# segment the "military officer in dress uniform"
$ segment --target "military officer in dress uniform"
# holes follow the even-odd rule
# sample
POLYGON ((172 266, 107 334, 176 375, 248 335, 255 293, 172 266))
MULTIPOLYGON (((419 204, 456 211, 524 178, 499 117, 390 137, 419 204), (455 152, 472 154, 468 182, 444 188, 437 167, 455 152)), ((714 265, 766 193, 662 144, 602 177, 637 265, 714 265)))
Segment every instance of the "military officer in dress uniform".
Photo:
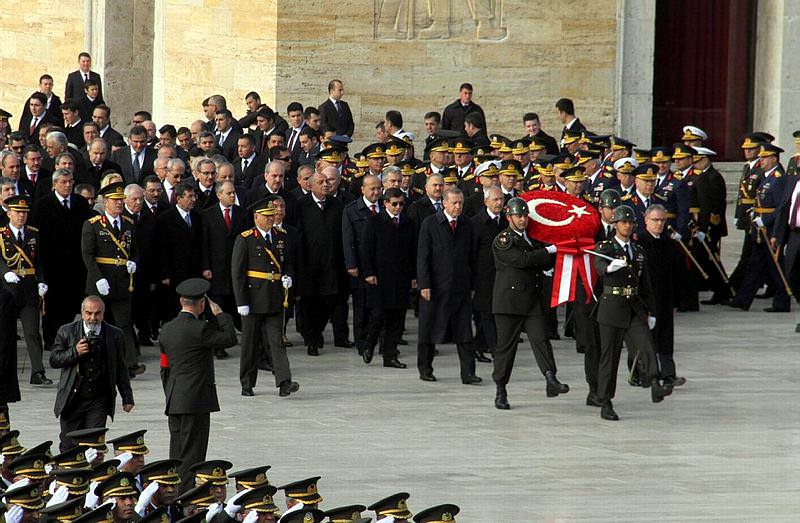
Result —
POLYGON ((136 355, 131 310, 131 296, 133 289, 133 276, 137 268, 136 262, 138 253, 133 220, 123 214, 125 194, 123 182, 117 182, 108 185, 98 193, 103 196, 104 213, 88 219, 83 225, 81 243, 82 256, 87 270, 87 279, 85 292, 90 295, 99 293, 106 305, 106 314, 110 315, 109 322, 122 330, 124 335, 124 350, 123 359, 132 377, 136 374, 136 355))
POLYGON ((140 471, 141 485, 143 489, 135 508, 138 515, 143 517, 159 509, 164 509, 170 521, 175 521, 181 517, 180 511, 174 506, 178 493, 178 486, 182 483, 177 471, 181 464, 179 460, 165 459, 152 462, 143 467, 140 471))
POLYGON ((640 378, 643 386, 650 387, 653 402, 661 402, 666 395, 671 394, 672 389, 660 383, 658 377, 658 365, 650 331, 656 324, 654 313, 656 306, 647 270, 644 250, 632 240, 635 224, 635 214, 632 208, 626 205, 621 205, 614 210, 615 238, 599 243, 594 263, 602 290, 594 314, 599 326, 600 342, 600 353, 597 398, 603 419, 615 421, 619 419, 611 402, 616 390, 616 380, 623 338, 630 350, 638 351, 637 361, 641 364, 640 378))
POLYGON ((294 262, 291 251, 288 247, 288 237, 285 229, 274 227, 274 221, 279 208, 268 198, 249 206, 256 226, 241 233, 235 240, 231 262, 233 286, 238 311, 242 318, 242 351, 240 363, 240 379, 243 396, 253 396, 258 373, 259 349, 262 345, 269 348, 276 385, 279 389, 279 395, 284 397, 299 390, 299 385, 291 379, 291 372, 285 348, 282 342, 284 314, 288 304, 288 294, 294 272, 294 262))
POLYGON ((291 508, 298 503, 302 503, 307 508, 316 509, 319 504, 323 501, 323 497, 318 492, 317 482, 321 479, 321 476, 317 476, 283 485, 277 488, 284 491, 287 508, 291 508))
POLYGON ((16 316, 21 320, 27 349, 31 363, 31 384, 40 385, 53 383, 45 375, 42 357, 43 348, 40 330, 41 310, 47 286, 43 279, 39 253, 40 246, 37 228, 26 225, 31 203, 27 196, 12 196, 5 200, 9 221, 8 225, 0 228, 0 272, 3 278, 3 285, 13 295, 16 306, 16 316))
POLYGON ((457 505, 451 504, 444 504, 425 509, 416 514, 413 519, 415 523, 455 523, 456 521, 455 516, 459 513, 460 509, 457 505))
POLYGON ((545 324, 545 313, 548 307, 542 293, 542 271, 551 268, 556 249, 555 245, 545 245, 528 237, 525 232, 529 219, 528 203, 520 198, 513 198, 506 204, 505 211, 509 226, 496 237, 492 245, 496 271, 492 301, 492 305, 497 331, 497 346, 495 352, 493 378, 497 386, 495 407, 502 410, 509 409, 506 386, 510 379, 520 334, 525 330, 539 368, 547 381, 546 393, 549 398, 569 391, 568 385, 560 383, 556 378, 556 365, 552 350, 547 338, 545 324))
POLYGON ((406 492, 399 492, 382 499, 374 503, 367 507, 367 510, 374 511, 378 520, 391 516, 395 523, 405 523, 412 519, 413 513, 408 509, 407 502, 410 494, 406 492))

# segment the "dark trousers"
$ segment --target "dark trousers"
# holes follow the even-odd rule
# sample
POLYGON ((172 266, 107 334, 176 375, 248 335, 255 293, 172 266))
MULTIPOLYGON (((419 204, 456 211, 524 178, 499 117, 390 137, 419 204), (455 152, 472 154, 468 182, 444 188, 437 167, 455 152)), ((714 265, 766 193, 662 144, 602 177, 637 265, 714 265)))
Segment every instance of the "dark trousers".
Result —
POLYGON ((473 310, 473 318, 476 326, 475 349, 482 352, 488 352, 493 353, 497 345, 497 331, 494 316, 490 311, 481 311, 473 310))
MULTIPOLYGON (((657 321, 656 326, 651 332, 652 338, 660 369, 659 376, 662 378, 676 377, 676 368, 674 360, 674 317, 671 311, 667 312, 662 310, 657 313, 657 321)), ((629 371, 638 379, 639 373, 637 368, 633 368, 635 355, 634 351, 628 351, 628 355, 627 362, 629 371)))
POLYGON ((251 388, 257 384, 258 369, 262 346, 269 348, 271 364, 273 368, 276 386, 291 379, 291 374, 285 348, 282 343, 283 321, 283 313, 267 314, 251 314, 242 318, 242 332, 240 366, 240 380, 242 387, 251 388))
POLYGON ((78 443, 65 435, 70 432, 81 429, 105 427, 107 418, 111 410, 110 400, 108 397, 98 398, 85 398, 77 396, 70 400, 61 413, 59 421, 61 430, 60 435, 60 443, 59 447, 62 452, 67 450, 77 445, 78 443))
MULTIPOLYGON (((460 374, 462 379, 475 375, 475 358, 471 343, 456 343, 460 366, 460 374)), ((429 343, 418 343, 418 347, 417 364, 420 374, 431 374, 433 371, 433 362, 434 358, 435 344, 429 343)))
POLYGON ((106 321, 119 328, 123 331, 124 349, 122 357, 126 367, 130 368, 137 363, 139 352, 135 345, 131 312, 131 298, 113 300, 103 299, 106 307, 106 321))
POLYGON ((155 334, 152 328, 154 323, 153 319, 155 303, 155 290, 150 291, 150 285, 146 282, 137 282, 131 297, 131 306, 134 326, 136 327, 137 335, 137 340, 148 338, 153 338, 155 334))
POLYGON ((578 352, 585 352, 597 344, 595 333, 594 321, 591 317, 591 313, 595 305, 593 298, 589 295, 589 302, 586 303, 587 296, 581 279, 579 276, 576 281, 576 289, 574 302, 570 302, 566 305, 571 305, 571 319, 573 326, 573 332, 578 352))
POLYGON ((397 345, 402 335, 406 309, 387 309, 373 308, 369 310, 369 317, 366 340, 366 348, 373 351, 379 339, 381 340, 382 352, 384 361, 396 359, 398 355, 397 345))
POLYGON ((168 424, 170 435, 169 459, 178 459, 182 461, 179 471, 180 477, 186 477, 188 470, 192 465, 206 460, 206 454, 208 446, 210 423, 210 413, 200 413, 196 414, 168 414, 168 424))
POLYGON ((545 316, 522 316, 502 314, 495 314, 495 323, 497 327, 498 339, 493 361, 494 367, 492 377, 496 384, 505 385, 509 382, 514 364, 520 334, 524 329, 530 342, 532 350, 538 366, 542 373, 551 372, 555 374, 557 370, 551 346, 548 342, 545 330, 545 316))
POLYGON ((543 276, 543 287, 541 291, 545 312, 545 327, 548 338, 556 338, 559 336, 558 331, 558 326, 557 307, 549 308, 550 299, 552 292, 553 279, 552 276, 543 276))
POLYGON ((301 298, 299 307, 302 317, 302 329, 301 333, 307 346, 322 347, 324 343, 323 331, 331 317, 337 302, 337 295, 314 295, 301 298))
POLYGON ((17 309, 17 317, 21 320, 25 342, 30 361, 32 375, 40 372, 44 372, 44 368, 42 358, 43 351, 42 338, 40 334, 40 324, 41 314, 38 303, 34 304, 25 304, 17 309))
MULTIPOLYGON (((758 290, 769 277, 775 291, 772 303, 772 307, 778 310, 790 310, 790 301, 782 280, 777 270, 776 264, 772 258, 767 244, 763 240, 754 242, 744 279, 731 303, 736 305, 749 307, 752 303, 758 290)), ((779 264, 783 265, 782 255, 778 260, 779 264)))
POLYGON ((45 303, 46 313, 42 318, 42 330, 44 345, 49 349, 53 344, 58 328, 65 324, 72 322, 80 310, 80 304, 84 294, 82 288, 75 289, 75 285, 70 285, 63 282, 56 283, 48 283, 48 291, 45 297, 45 303))
POLYGON ((349 340, 349 327, 348 323, 349 309, 348 299, 350 294, 349 290, 336 296, 335 304, 331 316, 331 320, 333 331, 335 345, 342 345, 349 340))
POLYGON ((357 348, 360 353, 366 348, 369 327, 368 326, 369 317, 366 302, 366 298, 367 288, 352 288, 353 325, 354 341, 357 348))
POLYGON ((752 249, 753 243, 752 235, 746 232, 743 240, 741 253, 737 265, 729 277, 730 284, 737 292, 744 278, 752 249))
POLYGON ((658 373, 658 366, 650 332, 647 325, 646 321, 634 315, 627 329, 603 324, 599 324, 600 344, 600 354, 598 374, 597 396, 601 402, 608 402, 615 396, 617 376, 623 340, 625 341, 628 350, 638 354, 635 358, 645 374, 639 377, 643 386, 649 386, 658 373))

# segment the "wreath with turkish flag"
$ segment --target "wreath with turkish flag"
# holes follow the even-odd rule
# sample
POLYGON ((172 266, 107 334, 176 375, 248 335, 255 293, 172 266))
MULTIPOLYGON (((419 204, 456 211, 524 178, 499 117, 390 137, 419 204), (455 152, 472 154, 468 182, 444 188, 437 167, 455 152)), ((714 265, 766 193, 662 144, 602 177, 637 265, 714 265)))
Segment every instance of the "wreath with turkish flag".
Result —
POLYGON ((553 277, 553 289, 551 297, 551 308, 565 302, 574 301, 577 275, 581 275, 588 302, 591 298, 596 277, 590 255, 585 249, 592 249, 595 243, 594 239, 600 227, 600 216, 596 209, 587 202, 563 192, 553 191, 530 191, 520 195, 528 204, 530 218, 526 231, 530 237, 547 244, 557 245, 556 260, 553 277))

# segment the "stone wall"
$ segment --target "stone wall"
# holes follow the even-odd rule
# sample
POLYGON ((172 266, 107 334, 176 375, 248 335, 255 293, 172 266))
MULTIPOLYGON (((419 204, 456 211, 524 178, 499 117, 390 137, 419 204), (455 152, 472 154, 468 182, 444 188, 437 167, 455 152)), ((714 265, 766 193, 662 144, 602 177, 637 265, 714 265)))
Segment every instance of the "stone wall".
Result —
POLYGON ((0 12, 0 23, 2 38, 0 49, 0 107, 14 114, 11 123, 16 131, 24 104, 29 95, 38 88, 38 81, 41 74, 49 73, 54 79, 54 92, 63 100, 67 74, 77 68, 77 54, 84 50, 84 0, 55 0, 51 1, 3 0, 0 12))

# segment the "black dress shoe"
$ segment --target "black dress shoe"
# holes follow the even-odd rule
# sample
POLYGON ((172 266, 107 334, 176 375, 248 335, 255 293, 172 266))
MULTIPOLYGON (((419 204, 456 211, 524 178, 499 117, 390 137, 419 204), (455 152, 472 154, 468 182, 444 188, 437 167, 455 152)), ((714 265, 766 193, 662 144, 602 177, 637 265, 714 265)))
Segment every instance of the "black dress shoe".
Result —
POLYGON ((384 360, 383 365, 385 367, 401 369, 403 369, 407 368, 407 365, 399 361, 395 358, 396 359, 384 360))
POLYGON ((363 353, 362 352, 362 356, 364 363, 368 364, 372 362, 373 357, 373 353, 374 349, 365 349, 363 353))
POLYGON ((561 394, 569 392, 569 386, 558 381, 552 371, 547 371, 545 375, 546 383, 546 393, 547 397, 555 397, 561 394))
POLYGON ((780 309, 772 307, 763 308, 764 312, 773 313, 786 313, 790 312, 790 309, 780 309))
POLYGON ((319 349, 315 346, 308 346, 307 349, 307 354, 310 356, 319 356, 319 349))
POLYGON ((609 403, 603 404, 601 410, 601 418, 605 420, 614 421, 618 421, 619 417, 614 410, 612 405, 609 401, 609 403))
POLYGON ((680 377, 670 376, 672 377, 667 377, 662 380, 665 386, 672 387, 677 387, 685 385, 687 381, 685 377, 680 377))
POLYGON ((250 397, 254 396, 254 392, 252 388, 250 387, 243 387, 241 391, 241 395, 244 396, 250 397))
POLYGON ((282 343, 284 347, 292 347, 293 345, 293 343, 292 342, 288 340, 287 336, 284 335, 282 338, 282 343))
POLYGON ((279 391, 279 396, 284 397, 288 396, 292 393, 299 391, 299 384, 293 381, 287 380, 280 384, 279 391))
POLYGON ((602 402, 594 393, 590 392, 587 396, 586 403, 587 406, 599 407, 603 407, 603 403, 602 402))
POLYGON ((492 359, 486 356, 484 352, 480 351, 475 351, 475 359, 480 362, 485 363, 491 363, 492 359))
POLYGON ((400 338, 397 342, 398 346, 399 345, 407 346, 408 345, 408 341, 402 338, 400 338))
POLYGON ((740 309, 744 311, 748 311, 749 310, 749 306, 732 302, 731 301, 728 305, 732 308, 740 309))
POLYGON ((355 346, 354 342, 347 340, 342 340, 344 341, 335 342, 334 344, 336 347, 347 348, 351 348, 355 346))
POLYGON ((422 381, 431 382, 436 382, 437 380, 433 373, 422 373, 424 374, 420 374, 420 378, 422 381))
POLYGON ((45 376, 45 374, 42 370, 42 372, 37 372, 32 375, 30 380, 30 384, 37 385, 49 385, 53 383, 53 381, 45 376))
POLYGON ((228 352, 224 349, 215 349, 214 353, 216 358, 219 359, 225 359, 229 357, 228 352))
POLYGON ((495 400, 495 407, 500 410, 510 410, 510 405, 508 401, 506 388, 502 385, 498 385, 495 400))
POLYGON ((481 378, 475 375, 470 375, 472 376, 467 376, 463 378, 462 379, 462 384, 469 385, 474 385, 478 384, 482 382, 481 378))
POLYGON ((659 384, 658 380, 654 380, 651 385, 651 398, 653 403, 657 403, 663 401, 664 398, 672 393, 673 389, 668 386, 659 384))
POLYGON ((703 305, 728 305, 730 300, 726 299, 711 298, 711 299, 706 300, 702 300, 700 303, 703 305))

